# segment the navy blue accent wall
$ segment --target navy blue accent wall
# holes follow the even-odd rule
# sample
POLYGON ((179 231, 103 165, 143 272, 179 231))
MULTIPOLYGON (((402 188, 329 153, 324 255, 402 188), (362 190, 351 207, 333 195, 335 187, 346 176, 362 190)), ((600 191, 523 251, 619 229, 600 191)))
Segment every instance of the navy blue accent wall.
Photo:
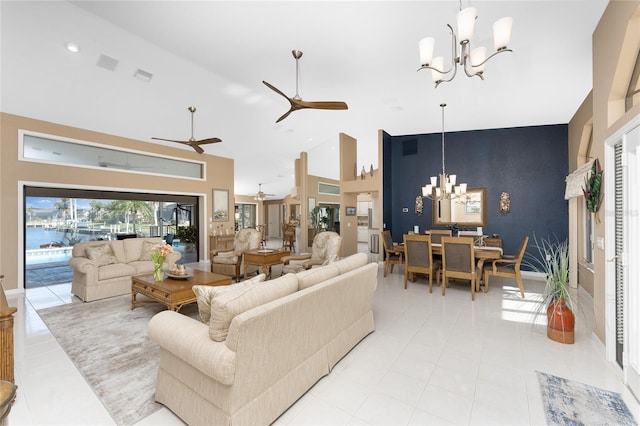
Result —
MULTIPOLYGON (((445 164, 447 174, 456 174, 458 183, 465 182, 471 187, 487 187, 487 223, 483 230, 485 235, 498 234, 503 238, 503 249, 506 254, 515 254, 523 237, 527 234, 530 238, 528 253, 533 254, 533 237, 546 237, 555 235, 561 240, 568 238, 568 203, 564 200, 565 178, 568 173, 568 125, 538 126, 445 133, 445 164), (511 212, 503 216, 499 210, 500 192, 509 192, 511 201, 511 212)), ((383 213, 387 229, 391 230, 394 241, 401 242, 403 235, 418 225, 421 232, 432 227, 432 201, 424 198, 423 216, 415 214, 415 200, 431 176, 440 174, 442 169, 441 144, 441 133, 420 135, 390 136, 383 139, 384 176, 383 181, 384 200, 383 213), (403 141, 417 139, 417 153, 409 156, 403 148, 403 141), (403 213, 403 208, 408 208, 408 212, 403 213)))
POLYGON ((387 176, 393 176, 392 155, 392 137, 387 133, 383 131, 383 175, 382 190, 384 195, 383 198, 383 219, 384 217, 383 225, 385 225, 384 230, 391 228, 391 220, 393 213, 393 201, 392 196, 393 190, 392 179, 388 179, 387 176))

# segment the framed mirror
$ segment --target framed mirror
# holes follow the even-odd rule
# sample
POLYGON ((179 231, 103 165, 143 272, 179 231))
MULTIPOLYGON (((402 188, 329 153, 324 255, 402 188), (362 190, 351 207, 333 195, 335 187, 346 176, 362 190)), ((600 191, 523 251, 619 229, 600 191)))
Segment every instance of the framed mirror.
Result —
POLYGON ((453 195, 450 198, 432 202, 433 210, 432 218, 433 226, 439 226, 456 224, 459 226, 470 226, 481 227, 486 226, 486 188, 468 188, 466 195, 462 197, 453 195))

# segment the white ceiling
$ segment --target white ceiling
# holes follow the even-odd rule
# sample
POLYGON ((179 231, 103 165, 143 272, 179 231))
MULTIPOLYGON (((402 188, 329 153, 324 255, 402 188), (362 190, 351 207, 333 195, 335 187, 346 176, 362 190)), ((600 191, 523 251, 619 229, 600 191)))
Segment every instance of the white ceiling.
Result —
POLYGON ((477 7, 476 37, 473 44, 492 48, 492 22, 503 16, 513 16, 512 53, 500 54, 488 63, 484 81, 459 74, 453 81, 434 89, 430 72, 418 71, 418 40, 429 35, 436 37, 436 52, 450 58, 450 41, 446 24, 454 26, 459 1, 443 1, 255 1, 153 1, 1 2, 2 38, 0 71, 1 111, 156 143, 151 137, 186 139, 190 136, 189 105, 196 106, 195 138, 220 137, 224 142, 204 147, 207 153, 235 159, 235 194, 253 194, 263 182, 263 191, 284 197, 293 187, 293 164, 301 151, 309 152, 310 173, 338 179, 338 135, 341 131, 358 139, 358 167, 378 166, 377 133, 380 128, 393 135, 440 132, 440 102, 447 102, 446 131, 567 123, 592 87, 591 35, 608 2, 604 0, 542 1, 462 1, 477 7), (262 84, 264 79, 291 96, 295 93, 295 61, 290 52, 301 49, 301 95, 304 100, 340 100, 349 103, 348 111, 297 110, 278 125, 274 121, 289 108, 288 102, 262 84), (114 72, 95 66, 101 54, 120 60, 114 72), (137 68, 154 74, 149 84, 132 77, 137 68), (68 40, 82 47, 74 56, 63 48, 68 40))

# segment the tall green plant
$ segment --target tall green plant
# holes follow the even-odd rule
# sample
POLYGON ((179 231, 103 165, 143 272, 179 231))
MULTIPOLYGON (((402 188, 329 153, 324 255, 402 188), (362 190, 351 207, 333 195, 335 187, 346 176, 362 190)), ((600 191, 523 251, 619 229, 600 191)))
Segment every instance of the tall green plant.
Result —
POLYGON ((528 254, 524 263, 535 271, 545 274, 546 286, 545 284, 544 299, 545 305, 556 299, 565 299, 568 305, 572 308, 573 303, 569 289, 569 245, 567 240, 561 241, 556 237, 545 239, 538 239, 534 234, 534 254, 528 254))

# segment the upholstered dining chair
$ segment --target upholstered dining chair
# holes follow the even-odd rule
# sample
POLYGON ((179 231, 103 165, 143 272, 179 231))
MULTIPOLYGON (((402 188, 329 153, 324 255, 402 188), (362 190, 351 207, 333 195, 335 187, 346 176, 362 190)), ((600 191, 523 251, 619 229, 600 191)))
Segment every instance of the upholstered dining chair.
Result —
POLYGON ((441 242, 441 238, 444 236, 452 236, 452 231, 450 230, 432 229, 428 231, 431 238, 431 243, 440 244, 441 242))
POLYGON ((284 264, 282 270, 282 274, 291 273, 296 273, 317 266, 329 264, 339 259, 342 242, 342 238, 338 233, 331 231, 326 231, 318 233, 314 238, 312 245, 312 253, 284 256, 282 260, 284 264))
POLYGON ((381 232, 383 243, 383 247, 385 252, 384 273, 385 278, 390 265, 390 272, 393 273, 393 269, 394 265, 398 264, 399 265, 404 264, 404 248, 394 246, 391 234, 389 230, 386 230, 381 232))
POLYGON ((429 292, 432 293, 433 279, 433 275, 436 274, 436 283, 439 283, 437 274, 440 268, 440 261, 433 261, 432 249, 431 244, 431 239, 429 235, 408 235, 404 234, 404 286, 407 290, 407 284, 408 276, 417 273, 429 275, 429 292))
POLYGON ((526 249, 528 243, 529 237, 525 236, 521 243, 517 255, 504 255, 499 259, 493 261, 490 266, 487 265, 484 273, 484 280, 485 292, 488 292, 489 280, 490 275, 510 278, 514 278, 516 281, 520 290, 521 296, 524 299, 524 288, 520 268, 526 249))
POLYGON ((441 241, 442 247, 442 295, 444 296, 449 279, 454 278, 459 279, 470 280, 472 302, 475 299, 475 290, 477 282, 477 275, 474 251, 474 239, 469 237, 442 237, 441 241))
MULTIPOLYGON (((223 252, 216 250, 212 250, 210 254, 211 260, 211 272, 233 277, 238 283, 240 275, 243 255, 244 251, 259 249, 261 244, 262 236, 261 232, 252 228, 246 228, 238 231, 235 236, 234 241, 234 247, 232 251, 223 252)), ((249 273, 257 272, 258 268, 255 266, 250 266, 248 272, 249 273)))

